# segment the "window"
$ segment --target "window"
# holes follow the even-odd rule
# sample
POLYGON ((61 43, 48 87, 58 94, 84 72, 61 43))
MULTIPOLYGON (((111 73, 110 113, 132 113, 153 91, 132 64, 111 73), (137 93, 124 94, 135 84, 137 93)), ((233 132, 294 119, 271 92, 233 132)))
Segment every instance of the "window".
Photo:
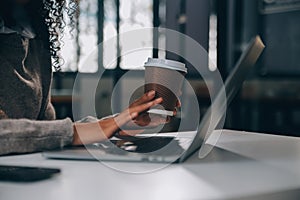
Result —
MULTIPOLYGON (((143 69, 142 65, 146 61, 148 57, 156 57, 165 58, 166 56, 164 51, 150 49, 146 49, 126 54, 123 51, 124 47, 128 41, 122 40, 122 33, 142 28, 151 27, 165 27, 166 19, 166 0, 86 0, 80 1, 80 12, 77 29, 79 34, 72 37, 67 29, 63 38, 64 45, 61 53, 64 59, 63 71, 73 72, 94 73, 98 71, 99 66, 108 69, 143 69), (109 41, 109 46, 97 50, 97 45, 103 41, 109 41), (92 52, 96 55, 88 59, 92 52)), ((217 44, 217 19, 215 9, 213 9, 210 19, 209 49, 210 59, 209 69, 212 71, 216 70, 217 44)), ((155 36, 150 28, 148 33, 139 38, 137 38, 142 46, 151 46, 155 43, 162 47, 166 45, 166 39, 163 32, 155 36)), ((176 16, 171 19, 177 20, 176 16)), ((213 6, 215 1, 211 0, 213 6)), ((180 2, 186 0, 177 0, 180 2)), ((176 4, 175 7, 182 4, 176 4)), ((174 15, 178 15, 179 13, 174 13, 174 15)), ((168 23, 174 24, 172 21, 168 23)), ((178 10, 173 11, 178 12, 178 10)))
POLYGON ((210 71, 214 71, 217 70, 217 17, 215 14, 211 14, 210 17, 210 21, 209 26, 210 24, 209 37, 209 69, 210 71))
MULTIPOLYGON (((153 53, 152 50, 148 50, 135 52, 123 56, 122 47, 129 41, 124 41, 120 35, 125 32, 146 27, 153 27, 153 0, 86 0, 84 1, 80 1, 80 12, 77 30, 79 34, 73 37, 70 33, 70 28, 67 28, 64 34, 63 41, 63 45, 61 53, 65 61, 62 70, 65 71, 91 73, 98 71, 98 66, 102 66, 107 69, 114 69, 118 67, 122 69, 142 69, 142 65, 148 57, 152 57, 153 53), (93 51, 97 51, 97 47, 98 41, 106 41, 109 40, 111 45, 108 49, 104 48, 94 59, 88 59, 90 62, 84 62, 93 51), (98 12, 98 8, 103 9, 98 12), (105 59, 109 57, 114 59, 105 59)), ((150 30, 148 34, 140 39, 141 47, 148 45, 153 43, 153 34, 150 30)))
MULTIPOLYGON (((122 69, 142 69, 141 63, 144 63, 147 58, 152 56, 152 50, 139 51, 128 54, 123 54, 126 53, 122 51, 127 42, 131 41, 125 41, 122 37, 122 33, 142 28, 149 27, 153 27, 153 0, 117 0, 113 1, 109 0, 104 0, 104 11, 103 40, 105 41, 109 40, 109 47, 103 49, 103 67, 107 69, 114 69, 118 67, 122 69)), ((137 38, 139 41, 142 47, 146 45, 152 45, 153 41, 153 35, 150 30, 149 33, 141 38, 137 38)))
MULTIPOLYGON (((96 48, 98 39, 98 28, 97 24, 98 19, 97 12, 98 12, 97 5, 98 0, 86 0, 84 1, 80 1, 80 13, 77 26, 78 35, 74 35, 71 31, 69 26, 68 28, 67 26, 62 39, 63 43, 61 54, 64 60, 64 63, 62 67, 62 71, 69 72, 74 72, 78 71, 83 72, 97 72, 97 60, 92 61, 93 63, 78 69, 78 66, 81 66, 81 62, 85 60, 86 56, 88 56, 92 50, 96 48)), ((69 19, 64 19, 68 22, 69 19)))

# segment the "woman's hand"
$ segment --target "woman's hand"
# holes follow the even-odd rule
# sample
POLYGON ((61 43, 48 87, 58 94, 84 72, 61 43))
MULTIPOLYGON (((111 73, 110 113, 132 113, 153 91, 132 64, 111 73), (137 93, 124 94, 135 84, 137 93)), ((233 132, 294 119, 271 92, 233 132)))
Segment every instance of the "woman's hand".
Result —
POLYGON ((119 130, 124 128, 128 128, 132 129, 137 128, 141 129, 141 126, 147 127, 152 126, 156 126, 162 123, 165 123, 165 121, 146 120, 146 115, 145 111, 156 105, 161 103, 163 101, 162 98, 154 99, 155 95, 155 91, 151 91, 140 98, 133 103, 125 110, 116 117, 103 120, 98 121, 100 122, 86 123, 75 123, 74 128, 73 145, 79 145, 92 143, 104 140, 110 137, 119 130))
MULTIPOLYGON (((137 130, 156 127, 157 126, 163 123, 166 123, 166 119, 158 116, 158 115, 154 116, 150 116, 146 111, 153 106, 162 103, 163 99, 159 98, 153 101, 156 103, 146 109, 143 109, 140 113, 139 111, 138 115, 131 120, 129 120, 121 126, 118 127, 122 130, 137 130)), ((146 94, 145 94, 140 98, 132 103, 129 107, 128 109, 123 112, 118 116, 115 118, 118 122, 118 117, 123 118, 125 117, 121 114, 126 115, 126 113, 130 113, 134 112, 135 109, 140 107, 154 99, 155 95, 155 91, 151 91, 146 94)))
MULTIPOLYGON (((169 123, 171 119, 171 117, 167 116, 163 116, 154 114, 150 114, 145 112, 141 113, 137 116, 137 117, 132 120, 129 121, 121 127, 120 128, 119 135, 126 136, 131 135, 129 136, 133 136, 141 133, 145 131, 145 129, 151 129, 163 124, 169 123)), ((141 104, 154 98, 155 94, 155 92, 153 91, 148 93, 148 96, 144 96, 131 104, 129 108, 140 105, 141 104)), ((178 100, 176 104, 176 108, 174 110, 173 116, 177 116, 177 109, 181 107, 181 102, 178 100)))

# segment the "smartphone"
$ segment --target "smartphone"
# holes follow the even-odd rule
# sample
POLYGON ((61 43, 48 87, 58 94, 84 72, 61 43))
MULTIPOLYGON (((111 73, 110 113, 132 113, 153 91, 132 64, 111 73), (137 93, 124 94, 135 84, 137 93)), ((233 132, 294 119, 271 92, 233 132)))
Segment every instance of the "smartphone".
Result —
POLYGON ((50 178, 55 175, 60 173, 60 169, 50 168, 33 167, 17 166, 0 165, 0 181, 22 182, 31 182, 43 180, 50 178))

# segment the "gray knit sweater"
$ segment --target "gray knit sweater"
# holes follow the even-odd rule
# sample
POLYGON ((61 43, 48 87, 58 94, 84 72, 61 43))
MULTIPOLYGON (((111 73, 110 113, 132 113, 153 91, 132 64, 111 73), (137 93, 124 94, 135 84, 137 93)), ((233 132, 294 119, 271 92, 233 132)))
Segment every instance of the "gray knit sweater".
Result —
POLYGON ((10 33, 0 33, 0 155, 15 153, 21 153, 32 152, 55 148, 70 144, 73 137, 73 128, 71 119, 59 120, 55 120, 55 113, 50 101, 50 88, 52 77, 51 62, 49 50, 43 46, 43 42, 36 38, 28 38, 16 32, 10 33))

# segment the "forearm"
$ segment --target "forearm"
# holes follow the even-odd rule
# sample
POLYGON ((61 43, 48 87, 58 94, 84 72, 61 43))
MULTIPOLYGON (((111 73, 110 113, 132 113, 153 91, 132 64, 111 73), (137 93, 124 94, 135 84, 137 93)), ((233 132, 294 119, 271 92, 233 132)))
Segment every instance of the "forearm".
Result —
POLYGON ((24 119, 10 119, 6 120, 0 120, 0 155, 12 153, 24 153, 33 152, 50 149, 57 148, 67 145, 71 144, 73 139, 73 124, 70 119, 50 121, 35 121, 24 119))
POLYGON ((75 123, 74 125, 70 119, 47 121, 33 121, 24 119, 14 120, 13 119, 7 120, 0 120, 0 155, 12 153, 23 153, 32 152, 61 147, 72 144, 77 145, 93 143, 107 139, 114 135, 119 129, 121 127, 128 123, 134 124, 139 114, 162 102, 161 98, 153 100, 156 92, 153 91, 146 94, 138 100, 131 104, 130 108, 126 109, 118 115, 98 121, 85 123, 75 123))
POLYGON ((113 116, 100 121, 85 123, 73 123, 70 119, 47 121, 36 121, 25 119, 18 119, 0 120, 0 155, 15 153, 27 153, 63 147, 67 145, 77 145, 93 143, 104 140, 110 137, 119 129, 115 121, 113 116))
POLYGON ((150 108, 162 102, 162 98, 157 99, 153 100, 155 96, 155 92, 151 91, 130 105, 130 107, 126 109, 121 113, 105 119, 99 121, 88 123, 74 123, 74 135, 72 144, 75 145, 88 144, 107 139, 114 135, 120 128, 124 127, 125 124, 129 123, 136 126, 135 121, 139 114, 144 112, 150 108))
POLYGON ((72 144, 74 145, 78 145, 94 143, 95 142, 102 141, 109 138, 115 134, 118 130, 119 129, 114 117, 109 117, 111 118, 106 118, 99 121, 94 122, 82 123, 75 123, 73 127, 74 129, 74 135, 72 144))

